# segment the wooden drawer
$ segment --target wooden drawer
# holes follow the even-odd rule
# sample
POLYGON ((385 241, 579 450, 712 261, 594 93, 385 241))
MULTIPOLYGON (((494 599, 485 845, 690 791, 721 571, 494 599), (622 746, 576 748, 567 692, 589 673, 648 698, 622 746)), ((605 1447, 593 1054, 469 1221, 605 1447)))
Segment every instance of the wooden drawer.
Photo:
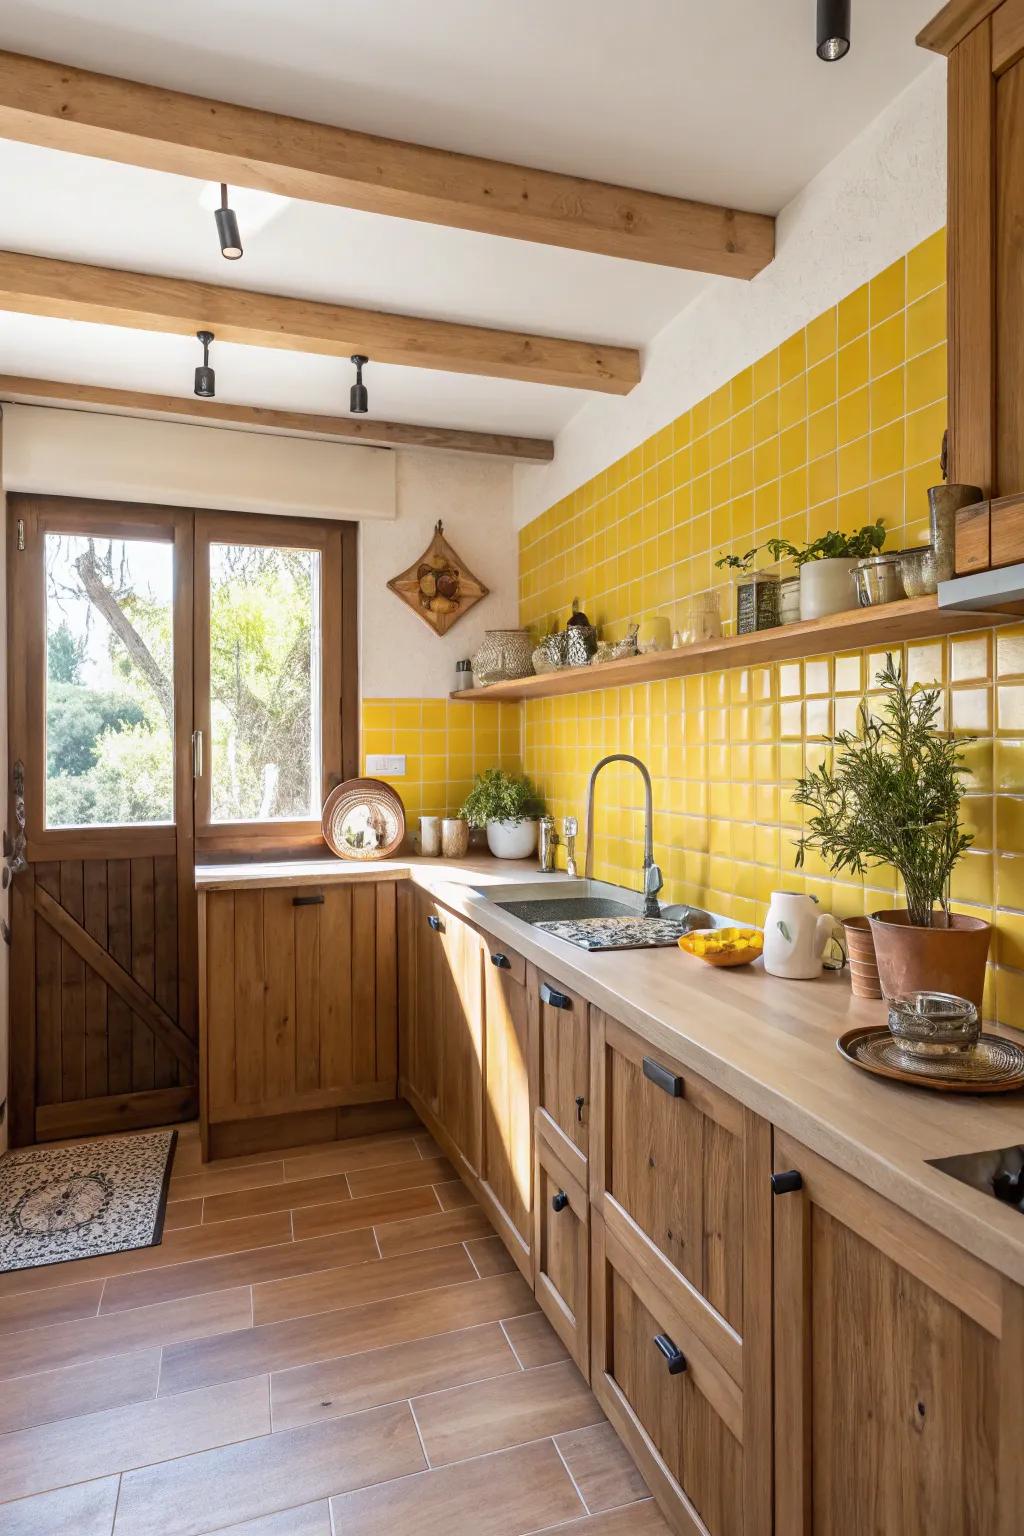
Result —
POLYGON ((590 1213, 586 1185, 578 1176, 578 1170, 564 1159, 556 1135, 538 1115, 535 1160, 534 1197, 534 1285, 538 1303, 585 1376, 589 1374, 589 1226, 590 1213))
POLYGON ((589 1142, 590 1053, 588 1004, 565 986, 542 973, 534 972, 537 995, 539 1074, 539 1105, 573 1147, 586 1156, 589 1142))
MULTIPOLYGON (((608 1417, 632 1453, 673 1529, 682 1536, 740 1536, 769 1528, 746 1520, 741 1389, 657 1286, 627 1246, 606 1230, 598 1214, 593 1214, 593 1388, 608 1417)), ((770 1521, 770 1493, 764 1509, 770 1521)))
MULTIPOLYGON (((600 1159, 593 1158, 592 1189, 635 1225, 681 1277, 738 1335, 743 1333, 745 1224, 748 1178, 745 1113, 741 1105, 667 1056, 642 1043, 631 1031, 595 1011, 595 1054, 601 1081, 594 1098, 601 1106, 600 1159)), ((768 1231, 766 1195, 771 1169, 766 1143, 757 1177, 762 1180, 761 1202, 768 1231)))

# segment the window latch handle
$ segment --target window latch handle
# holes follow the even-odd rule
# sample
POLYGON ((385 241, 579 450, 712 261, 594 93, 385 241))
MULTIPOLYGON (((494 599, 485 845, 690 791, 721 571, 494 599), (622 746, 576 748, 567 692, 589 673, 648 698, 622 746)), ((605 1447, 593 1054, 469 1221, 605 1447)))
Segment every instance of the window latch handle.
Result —
POLYGON ((192 732, 192 744, 193 778, 197 779, 203 777, 203 733, 200 729, 192 732))

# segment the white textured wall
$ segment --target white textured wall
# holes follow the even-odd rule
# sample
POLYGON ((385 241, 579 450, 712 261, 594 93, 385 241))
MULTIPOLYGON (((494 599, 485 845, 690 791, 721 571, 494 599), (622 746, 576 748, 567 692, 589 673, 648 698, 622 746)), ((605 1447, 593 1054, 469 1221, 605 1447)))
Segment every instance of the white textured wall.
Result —
POLYGON ((625 398, 602 396, 590 400, 557 437, 555 460, 548 466, 515 466, 515 521, 519 528, 700 400, 941 226, 946 219, 946 166, 945 61, 938 60, 783 209, 778 219, 776 260, 749 283, 714 278, 694 302, 663 329, 644 351, 641 383, 625 398))
POLYGON ((441 697, 451 689, 455 660, 472 656, 485 630, 517 624, 517 541, 512 517, 513 467, 509 461, 474 456, 401 450, 398 457, 397 520, 389 524, 367 523, 361 527, 361 690, 363 697, 441 697), (409 566, 427 547, 438 519, 443 520, 445 536, 475 575, 490 589, 489 596, 478 603, 444 637, 437 637, 409 607, 387 588, 386 582, 409 566))

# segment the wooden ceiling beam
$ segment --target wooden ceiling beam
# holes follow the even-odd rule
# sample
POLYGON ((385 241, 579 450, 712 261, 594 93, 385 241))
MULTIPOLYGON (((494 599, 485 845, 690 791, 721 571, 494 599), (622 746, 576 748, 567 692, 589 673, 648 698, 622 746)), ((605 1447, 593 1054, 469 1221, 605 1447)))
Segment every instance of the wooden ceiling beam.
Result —
POLYGON ((0 375, 0 402, 34 403, 41 402, 76 408, 154 416, 172 416, 200 424, 218 422, 251 429, 340 439, 353 443, 372 446, 405 447, 490 455, 536 463, 550 461, 554 455, 553 441, 522 436, 280 410, 210 400, 164 395, 25 376, 0 375))
POLYGON ((150 169, 274 192, 284 196, 639 261, 749 279, 774 259, 775 221, 772 217, 389 139, 194 96, 21 55, 0 52, 0 136, 150 169))
POLYGON ((361 352, 374 362, 523 381, 612 394, 627 394, 640 379, 640 358, 637 350, 368 310, 241 289, 0 251, 0 309, 175 334, 192 334, 201 329, 211 329, 219 341, 346 358, 361 352))

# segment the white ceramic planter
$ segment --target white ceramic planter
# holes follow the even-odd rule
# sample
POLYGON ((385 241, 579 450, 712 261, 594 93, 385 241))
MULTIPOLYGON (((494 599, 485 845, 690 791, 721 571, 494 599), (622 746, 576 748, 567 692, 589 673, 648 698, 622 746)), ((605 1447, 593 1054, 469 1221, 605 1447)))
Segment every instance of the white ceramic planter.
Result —
POLYGON ((489 821, 486 826, 487 843, 491 853, 496 857, 510 859, 526 859, 533 853, 537 844, 538 826, 537 818, 524 818, 520 820, 489 821))
POLYGON ((817 619, 855 608, 858 604, 852 573, 857 563, 855 558, 833 558, 808 561, 800 567, 800 617, 802 621, 817 619))

